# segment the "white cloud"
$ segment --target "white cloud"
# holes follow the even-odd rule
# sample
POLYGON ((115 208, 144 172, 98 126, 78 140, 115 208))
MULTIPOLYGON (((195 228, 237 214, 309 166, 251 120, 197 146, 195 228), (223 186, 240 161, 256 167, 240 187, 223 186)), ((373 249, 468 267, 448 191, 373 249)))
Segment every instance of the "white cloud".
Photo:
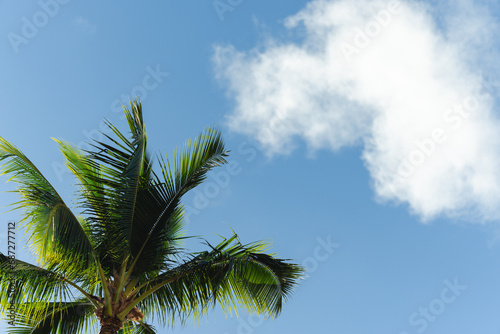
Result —
POLYGON ((267 41, 263 48, 241 53, 231 46, 215 48, 214 60, 218 76, 227 82, 229 91, 235 102, 235 110, 228 118, 229 125, 233 130, 255 137, 270 155, 292 153, 297 138, 304 139, 311 151, 325 148, 335 150, 345 146, 364 145, 363 159, 372 177, 377 199, 408 204, 411 210, 426 220, 440 215, 455 216, 471 215, 478 220, 500 220, 500 123, 494 112, 495 84, 483 74, 497 75, 494 60, 499 56, 492 42, 498 31, 496 21, 484 7, 479 7, 470 1, 461 0, 453 9, 446 7, 434 8, 421 2, 368 0, 353 1, 347 0, 333 1, 315 0, 299 13, 286 19, 285 24, 289 30, 304 28, 305 37, 302 43, 267 41))

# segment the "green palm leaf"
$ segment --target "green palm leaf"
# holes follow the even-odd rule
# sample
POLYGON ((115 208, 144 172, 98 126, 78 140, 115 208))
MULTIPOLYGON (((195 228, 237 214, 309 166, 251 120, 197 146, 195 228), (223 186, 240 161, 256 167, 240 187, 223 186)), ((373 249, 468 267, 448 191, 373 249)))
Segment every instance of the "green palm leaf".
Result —
POLYGON ((56 273, 25 262, 7 257, 0 253, 0 304, 2 307, 2 311, 15 307, 17 314, 16 320, 21 319, 26 328, 38 326, 43 323, 44 326, 48 326, 47 320, 50 315, 50 322, 57 317, 54 306, 74 299, 73 293, 71 288, 76 287, 89 299, 85 302, 81 301, 74 305, 95 309, 95 305, 98 304, 94 296, 86 293, 66 278, 56 273))
POLYGON ((82 273, 94 269, 94 251, 90 240, 85 232, 83 221, 77 219, 48 181, 25 155, 12 144, 0 137, 0 162, 4 162, 0 167, 0 174, 10 175, 9 181, 14 181, 19 185, 16 191, 21 197, 19 202, 14 203, 16 209, 22 209, 24 216, 21 222, 25 224, 30 236, 29 240, 37 256, 38 261, 72 277, 81 277, 82 273), (67 261, 58 261, 62 258, 67 261))
POLYGON ((187 262, 160 275, 142 286, 143 292, 139 299, 143 310, 154 313, 165 322, 170 322, 177 318, 184 319, 191 315, 198 317, 210 306, 218 302, 226 312, 237 311, 238 305, 248 311, 257 313, 263 316, 277 316, 281 311, 283 303, 290 294, 292 287, 296 285, 303 274, 303 269, 297 266, 263 253, 268 245, 261 242, 245 245, 240 244, 235 235, 206 252, 200 253, 187 262), (158 308, 161 304, 169 307, 158 308))
POLYGON ((124 325, 123 329, 118 332, 118 334, 157 334, 156 330, 153 326, 143 323, 135 323, 129 322, 124 325))
POLYGON ((71 334, 88 333, 89 329, 95 328, 97 324, 94 318, 93 313, 94 308, 92 304, 84 301, 78 301, 66 303, 52 303, 48 305, 39 305, 43 311, 37 313, 36 316, 26 314, 23 310, 23 305, 19 306, 21 311, 16 315, 16 324, 8 329, 8 333, 13 334, 59 334, 57 333, 71 334))
POLYGON ((213 168, 225 163, 227 154, 220 132, 212 128, 209 128, 196 137, 192 145, 190 141, 186 142, 181 150, 177 151, 174 158, 174 170, 168 165, 168 156, 166 160, 160 159, 160 164, 163 180, 155 175, 150 187, 143 190, 138 198, 131 243, 132 253, 136 261, 135 268, 135 273, 162 270, 166 259, 172 252, 172 245, 180 238, 183 225, 182 217, 183 211, 180 202, 182 196, 205 180, 207 172, 213 168))
MULTIPOLYGON (((146 134, 142 118, 142 111, 139 103, 131 103, 131 110, 124 108, 132 135, 129 140, 117 129, 108 122, 108 125, 118 139, 109 138, 115 146, 100 142, 93 144, 98 152, 90 152, 89 156, 85 158, 78 152, 71 152, 65 154, 74 172, 86 188, 81 197, 89 203, 87 212, 92 214, 91 218, 96 229, 101 233, 97 234, 98 249, 103 267, 109 271, 114 268, 120 268, 123 259, 130 254, 130 242, 138 192, 148 181, 150 170, 150 164, 146 154, 146 134), (81 178, 80 174, 85 175, 85 180, 81 178), (82 161, 87 163, 80 163, 80 169, 78 163, 82 161)), ((63 145, 64 152, 69 152, 67 145, 63 145)))

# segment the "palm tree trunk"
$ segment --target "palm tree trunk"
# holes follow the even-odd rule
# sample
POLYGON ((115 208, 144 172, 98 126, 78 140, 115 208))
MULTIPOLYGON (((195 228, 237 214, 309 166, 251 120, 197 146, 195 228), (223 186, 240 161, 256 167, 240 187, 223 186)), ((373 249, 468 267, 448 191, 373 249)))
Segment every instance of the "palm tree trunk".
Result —
POLYGON ((122 322, 118 319, 114 317, 107 317, 101 320, 101 328, 99 334, 116 334, 122 327, 122 322))

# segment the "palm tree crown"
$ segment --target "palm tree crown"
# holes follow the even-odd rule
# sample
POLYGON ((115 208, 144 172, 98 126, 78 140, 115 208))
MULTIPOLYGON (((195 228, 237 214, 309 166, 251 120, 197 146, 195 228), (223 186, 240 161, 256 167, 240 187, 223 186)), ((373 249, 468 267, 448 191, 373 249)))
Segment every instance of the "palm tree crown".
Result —
POLYGON ((181 199, 184 194, 204 181, 209 170, 226 162, 227 153, 220 132, 213 128, 206 129, 192 143, 188 141, 177 151, 171 164, 167 157, 157 159, 159 170, 153 171, 151 158, 146 149, 147 140, 140 101, 130 101, 130 108, 123 107, 131 136, 126 136, 110 123, 106 123, 112 132, 105 142, 93 141, 91 151, 83 151, 64 141, 56 140, 69 168, 78 180, 77 203, 80 213, 74 214, 47 180, 25 155, 12 144, 0 137, 0 171, 18 184, 16 192, 21 196, 15 207, 23 211, 21 223, 30 237, 29 241, 37 256, 37 266, 0 254, 0 304, 4 313, 10 307, 15 306, 16 326, 8 328, 10 333, 25 334, 86 333, 89 328, 100 326, 100 333, 155 333, 155 329, 144 321, 153 315, 164 324, 205 314, 210 306, 218 304, 226 311, 233 311, 240 307, 263 316, 276 316, 303 274, 303 268, 265 253, 267 245, 262 242, 243 245, 235 235, 209 246, 207 251, 185 255, 180 243, 183 238, 184 214, 181 199))

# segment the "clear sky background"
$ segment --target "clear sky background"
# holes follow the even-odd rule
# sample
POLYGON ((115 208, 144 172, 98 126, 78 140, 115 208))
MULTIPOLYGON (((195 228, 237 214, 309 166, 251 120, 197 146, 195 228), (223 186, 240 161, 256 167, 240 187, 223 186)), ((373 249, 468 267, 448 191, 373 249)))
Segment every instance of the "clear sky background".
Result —
MULTIPOLYGON (((493 1, 399 1, 302 0, 136 1, 0 0, 0 135, 19 146, 70 203, 75 181, 64 169, 62 157, 51 137, 65 139, 83 147, 90 138, 99 139, 104 117, 123 129, 125 125, 119 105, 132 97, 141 96, 151 151, 169 153, 210 124, 220 127, 231 152, 230 165, 215 170, 204 185, 185 199, 189 221, 187 234, 203 236, 214 242, 234 229, 245 243, 263 239, 273 241, 272 251, 306 266, 309 273, 276 320, 262 320, 244 313, 228 319, 217 308, 199 324, 163 328, 157 324, 158 333, 255 334, 278 333, 408 334, 421 333, 500 333, 500 129, 498 102, 500 94, 499 41, 499 6, 493 1)), ((7 250, 7 222, 19 220, 18 212, 0 214, 0 248, 7 250)), ((1 193, 0 205, 15 202, 15 195, 1 193)), ((27 247, 17 251, 19 259, 31 260, 27 247)), ((2 179, 1 190, 12 189, 2 179)), ((25 244, 18 231, 18 247, 25 244)), ((192 247, 203 248, 197 240, 192 247)))

